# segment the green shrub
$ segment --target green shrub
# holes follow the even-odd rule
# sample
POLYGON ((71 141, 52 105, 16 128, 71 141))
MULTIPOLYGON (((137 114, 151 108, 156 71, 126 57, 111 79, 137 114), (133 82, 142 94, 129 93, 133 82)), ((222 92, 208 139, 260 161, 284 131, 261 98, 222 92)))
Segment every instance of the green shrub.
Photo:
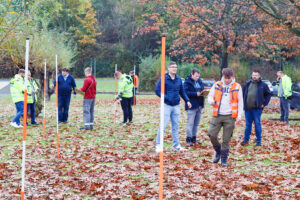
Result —
POLYGON ((298 68, 294 65, 290 63, 288 63, 284 65, 283 68, 285 70, 283 70, 285 74, 287 74, 292 80, 292 82, 300 82, 300 69, 296 69, 298 68))

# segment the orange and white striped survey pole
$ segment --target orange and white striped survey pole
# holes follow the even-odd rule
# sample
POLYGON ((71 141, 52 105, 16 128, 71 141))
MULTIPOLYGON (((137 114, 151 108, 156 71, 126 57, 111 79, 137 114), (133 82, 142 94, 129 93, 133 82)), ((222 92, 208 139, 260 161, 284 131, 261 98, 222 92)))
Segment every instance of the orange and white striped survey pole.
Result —
MULTIPOLYGON (((117 112, 116 101, 114 107, 115 108, 114 111, 114 124, 116 124, 116 116, 117 112)), ((117 94, 117 80, 115 76, 115 98, 117 94)), ((117 71, 117 64, 115 64, 115 74, 117 71)))
POLYGON ((135 107, 136 102, 135 104, 136 98, 136 89, 135 91, 136 79, 135 77, 136 73, 136 67, 134 64, 134 79, 133 77, 134 81, 133 79, 134 86, 134 90, 132 91, 134 91, 133 98, 133 104, 135 107))
POLYGON ((28 71, 29 53, 29 38, 27 38, 26 40, 26 44, 25 63, 25 79, 24 98, 24 104, 23 123, 23 142, 22 161, 22 180, 21 185, 22 183, 21 194, 21 200, 24 200, 25 198, 25 191, 24 193, 25 185, 25 169, 26 151, 26 137, 27 119, 27 93, 28 75, 28 71))
POLYGON ((161 149, 160 156, 160 160, 159 179, 159 200, 162 200, 163 198, 163 146, 164 128, 164 104, 165 86, 165 57, 166 41, 166 37, 164 34, 162 37, 162 46, 161 65, 161 85, 160 112, 160 151, 161 149))
POLYGON ((56 119, 57 127, 57 154, 58 158, 60 156, 59 149, 59 134, 58 119, 59 121, 58 114, 58 65, 57 54, 56 57, 56 111, 57 111, 56 115, 57 121, 56 119))
POLYGON ((45 121, 46 123, 45 119, 46 105, 46 61, 45 59, 44 70, 44 102, 43 117, 43 137, 45 137, 45 121))

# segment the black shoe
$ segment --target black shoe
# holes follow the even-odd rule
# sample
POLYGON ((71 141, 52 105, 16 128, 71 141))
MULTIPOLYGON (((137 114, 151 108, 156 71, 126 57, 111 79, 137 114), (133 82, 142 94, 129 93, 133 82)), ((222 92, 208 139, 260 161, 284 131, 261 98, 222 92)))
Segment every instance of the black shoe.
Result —
POLYGON ((133 121, 129 121, 128 124, 133 124, 133 121))
POLYGON ((34 122, 30 124, 34 126, 39 125, 37 122, 34 122))
POLYGON ((192 137, 192 143, 196 143, 200 145, 203 144, 201 142, 196 140, 196 137, 192 137))
POLYGON ((191 137, 187 137, 186 140, 186 141, 189 146, 193 146, 192 139, 191 137))
POLYGON ((213 147, 216 152, 216 154, 213 160, 213 163, 218 163, 220 159, 221 155, 221 146, 213 146, 213 147))
POLYGON ((225 167, 228 167, 227 159, 229 154, 229 149, 223 150, 222 148, 221 153, 221 165, 225 167))
POLYGON ((89 125, 87 126, 86 124, 85 126, 80 128, 79 130, 90 130, 90 126, 89 125))

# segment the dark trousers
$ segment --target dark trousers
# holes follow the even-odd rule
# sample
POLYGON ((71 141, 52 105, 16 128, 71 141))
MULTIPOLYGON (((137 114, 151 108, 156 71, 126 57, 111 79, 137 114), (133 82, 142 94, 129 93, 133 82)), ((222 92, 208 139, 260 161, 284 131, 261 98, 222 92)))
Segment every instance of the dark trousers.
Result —
POLYGON ((58 96, 58 108, 59 122, 67 122, 68 120, 68 115, 69 107, 70 103, 71 95, 60 95, 62 96, 58 96))
POLYGON ((256 140, 257 144, 261 144, 261 133, 262 135, 261 121, 262 109, 253 109, 249 110, 245 110, 245 115, 246 125, 244 135, 244 142, 248 142, 249 141, 252 129, 252 125, 254 121, 255 128, 256 140))
POLYGON ((280 97, 280 108, 281 112, 280 121, 287 122, 288 124, 289 112, 289 108, 290 108, 289 104, 289 100, 287 99, 284 98, 286 97, 280 97))
POLYGON ((35 103, 31 103, 33 104, 27 104, 28 110, 30 110, 31 121, 32 125, 34 123, 36 123, 35 120, 35 103))
POLYGON ((132 121, 133 116, 132 111, 132 98, 128 98, 122 97, 121 104, 121 105, 123 112, 124 119, 123 122, 127 122, 128 118, 130 122, 131 121, 132 121))

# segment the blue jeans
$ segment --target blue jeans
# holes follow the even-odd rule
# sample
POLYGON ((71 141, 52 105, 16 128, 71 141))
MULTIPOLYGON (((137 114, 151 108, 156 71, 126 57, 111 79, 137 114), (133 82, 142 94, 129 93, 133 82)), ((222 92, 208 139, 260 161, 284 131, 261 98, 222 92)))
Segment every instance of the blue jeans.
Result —
POLYGON ((58 108, 59 122, 67 122, 68 120, 68 115, 69 107, 70 103, 71 95, 60 95, 62 96, 58 96, 58 108))
POLYGON ((186 133, 186 137, 196 137, 198 129, 198 127, 200 123, 202 108, 203 107, 200 107, 195 109, 189 110, 187 110, 187 118, 186 133))
POLYGON ((15 103, 16 109, 17 110, 16 115, 13 120, 12 122, 16 122, 18 126, 19 124, 20 126, 20 117, 23 116, 24 110, 24 102, 22 101, 20 102, 15 103))
POLYGON ((31 124, 37 123, 35 121, 35 103, 31 103, 33 104, 27 104, 28 110, 30 110, 31 122, 31 124))
MULTIPOLYGON (((164 131, 162 132, 165 132, 165 130, 168 125, 170 119, 171 119, 172 129, 172 135, 173 143, 173 147, 177 147, 179 144, 179 135, 178 133, 179 127, 180 109, 180 105, 172 106, 165 104, 164 105, 164 131)), ((156 145, 159 145, 160 143, 160 128, 158 129, 156 140, 156 145)))
POLYGON ((280 108, 281 112, 280 121, 287 122, 288 124, 289 112, 289 107, 290 109, 289 100, 287 99, 284 98, 286 97, 280 97, 280 108))
POLYGON ((244 138, 244 142, 248 142, 250 138, 252 127, 252 123, 254 122, 255 127, 256 141, 257 144, 261 144, 261 132, 262 134, 261 121, 262 109, 252 109, 250 110, 245 110, 245 116, 246 124, 244 138))

